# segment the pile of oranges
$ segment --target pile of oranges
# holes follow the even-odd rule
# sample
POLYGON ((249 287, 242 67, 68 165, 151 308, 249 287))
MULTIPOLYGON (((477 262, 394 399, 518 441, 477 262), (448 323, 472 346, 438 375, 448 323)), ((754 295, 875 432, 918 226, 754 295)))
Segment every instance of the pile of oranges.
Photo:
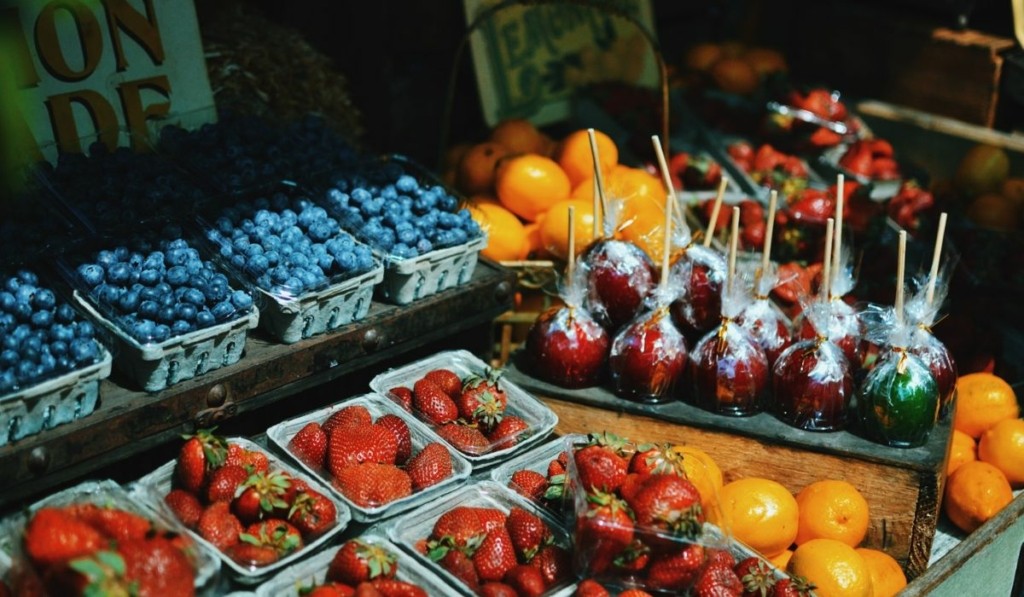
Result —
POLYGON ((1013 388, 998 376, 985 372, 962 375, 957 382, 957 405, 953 423, 954 430, 950 445, 943 508, 950 520, 964 532, 971 532, 995 515, 1013 499, 1012 489, 1024 488, 1024 419, 1020 418, 1020 408, 1013 388))
POLYGON ((774 49, 758 47, 748 47, 733 40, 721 43, 700 43, 689 48, 684 58, 685 67, 690 72, 706 78, 717 88, 727 92, 743 95, 749 95, 757 89, 763 79, 777 72, 784 72, 789 68, 783 55, 774 49))
MULTIPOLYGON (((568 256, 568 216, 570 207, 574 208, 575 249, 578 255, 594 238, 594 162, 587 130, 577 130, 557 142, 527 120, 510 118, 494 126, 487 140, 473 145, 460 145, 449 149, 444 179, 470 199, 467 208, 489 236, 489 245, 483 252, 484 256, 499 261, 512 261, 530 258, 553 258, 564 261, 568 256)), ((616 235, 636 242, 657 260, 660 256, 666 190, 658 178, 642 169, 632 168, 619 164, 619 151, 614 141, 603 132, 594 131, 607 200, 622 201, 616 235)))

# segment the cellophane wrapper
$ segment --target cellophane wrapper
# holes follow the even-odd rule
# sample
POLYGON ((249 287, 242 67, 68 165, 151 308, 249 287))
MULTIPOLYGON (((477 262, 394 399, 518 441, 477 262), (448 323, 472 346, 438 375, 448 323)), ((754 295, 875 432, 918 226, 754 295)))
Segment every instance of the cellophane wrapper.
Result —
POLYGON ((686 339, 673 322, 669 312, 670 289, 657 288, 655 292, 654 308, 640 315, 618 332, 612 342, 608 362, 608 366, 614 391, 622 397, 642 402, 662 402, 674 399, 680 382, 683 378, 688 355, 688 349, 686 339))
POLYGON ((936 324, 948 293, 949 283, 948 266, 937 275, 932 301, 927 300, 928 276, 921 276, 913 279, 912 290, 905 301, 905 316, 908 322, 913 328, 913 333, 908 346, 909 351, 922 359, 928 366, 936 380, 940 397, 940 419, 948 418, 952 411, 956 393, 957 367, 952 355, 946 346, 932 333, 932 327, 936 324))
POLYGON ((632 242, 607 238, 597 240, 584 250, 577 263, 577 269, 585 276, 587 292, 584 306, 598 322, 611 332, 617 330, 634 318, 644 307, 644 302, 656 282, 654 264, 644 251, 632 242))
POLYGON ((793 340, 788 321, 774 305, 769 297, 772 290, 781 283, 779 278, 778 269, 774 263, 770 263, 768 268, 760 273, 756 278, 752 300, 742 310, 735 320, 748 331, 764 352, 770 368, 776 361, 783 351, 790 346, 793 340))
POLYGON ((933 375, 923 360, 898 346, 886 352, 864 379, 857 393, 857 401, 861 427, 867 435, 876 441, 894 447, 908 448, 922 446, 927 440, 938 419, 940 405, 938 389, 933 375))
POLYGON ((700 338, 704 332, 714 328, 718 324, 721 313, 721 291, 726 279, 727 265, 725 258, 720 252, 702 245, 692 245, 679 252, 670 266, 669 285, 675 290, 676 296, 671 305, 672 317, 678 326, 694 339, 700 338))

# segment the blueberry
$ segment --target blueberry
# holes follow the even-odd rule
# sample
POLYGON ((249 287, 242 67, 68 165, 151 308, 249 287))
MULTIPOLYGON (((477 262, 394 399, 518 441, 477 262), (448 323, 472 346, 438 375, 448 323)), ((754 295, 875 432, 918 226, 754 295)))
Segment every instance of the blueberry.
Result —
POLYGON ((414 249, 403 243, 399 242, 392 247, 391 254, 394 257, 405 259, 415 257, 416 253, 414 249))
POLYGON ((113 251, 107 250, 101 250, 96 255, 96 262, 98 264, 106 269, 118 261, 118 260, 113 251))
POLYGON ((69 323, 73 322, 76 316, 74 309, 67 303, 62 303, 57 308, 55 312, 55 320, 62 323, 69 323))
POLYGON ((20 357, 17 351, 12 349, 5 349, 0 352, 0 367, 5 369, 13 367, 20 361, 20 357))
POLYGON ((431 242, 426 238, 420 238, 417 242, 415 247, 419 254, 424 254, 429 252, 433 250, 433 246, 431 242))
POLYGON ((213 303, 220 302, 228 298, 229 290, 229 285, 225 282, 215 281, 211 281, 208 285, 204 294, 208 302, 213 303))
POLYGON ((36 309, 47 310, 53 310, 56 304, 56 298, 54 294, 51 290, 43 288, 38 290, 34 295, 32 303, 36 309))
POLYGON ((51 374, 56 368, 57 363, 55 357, 51 354, 45 352, 39 356, 38 375, 41 377, 51 374))
POLYGON ((76 337, 86 339, 92 339, 95 335, 95 328, 91 322, 82 320, 84 321, 79 321, 74 324, 75 334, 76 337))
POLYGON ((267 270, 270 265, 266 256, 262 255, 255 255, 249 259, 244 269, 252 275, 252 276, 257 277, 263 274, 267 270))
POLYGON ((164 323, 171 323, 177 319, 175 313, 175 306, 161 306, 157 313, 156 321, 164 323))
POLYGON ((155 327, 155 323, 149 319, 135 321, 131 329, 131 335, 138 340, 145 342, 149 342, 153 335, 155 327))
POLYGON ((90 288, 95 287, 104 281, 104 268, 97 264, 83 264, 78 267, 77 271, 82 281, 90 288))
POLYGON ((224 322, 231 318, 235 312, 235 306, 229 301, 222 301, 215 305, 211 311, 215 319, 219 322, 224 322))
POLYGON ((128 265, 131 270, 135 272, 140 270, 145 260, 144 256, 140 253, 134 251, 130 256, 128 261, 128 265))
POLYGON ((352 201, 358 204, 362 204, 372 199, 371 194, 366 189, 362 188, 357 188, 352 191, 350 197, 352 201))
POLYGON ((170 330, 169 326, 162 324, 156 324, 153 331, 151 338, 153 342, 158 343, 162 342, 166 340, 170 337, 170 330))
POLYGON ((238 310, 243 311, 252 307, 253 303, 252 296, 247 292, 240 290, 236 290, 231 295, 231 302, 238 310))
POLYGON ((31 315, 31 323, 36 327, 42 329, 48 328, 53 322, 53 312, 50 310, 42 310, 36 311, 31 315))
POLYGON ((14 293, 16 301, 20 303, 24 303, 31 306, 34 296, 40 290, 33 285, 23 283, 14 293))
POLYGON ((327 240, 333 236, 333 232, 331 226, 326 222, 316 222, 311 225, 308 231, 310 238, 315 241, 320 242, 327 240))
POLYGON ((333 205, 337 207, 345 207, 348 205, 349 197, 346 193, 336 188, 332 188, 327 191, 327 200, 333 205))
POLYGON ((317 256, 316 261, 317 265, 324 271, 330 271, 334 264, 334 257, 326 253, 321 255, 317 256))
POLYGON ((357 258, 353 251, 345 251, 336 255, 337 265, 339 270, 344 273, 350 273, 356 270, 358 263, 357 258))
POLYGON ((301 278, 296 275, 291 275, 281 284, 287 291, 287 292, 293 295, 300 295, 305 289, 304 284, 301 278))
POLYGON ((301 282, 301 288, 308 290, 318 287, 326 281, 322 274, 319 275, 315 272, 308 269, 301 269, 296 272, 296 276, 301 282))
POLYGON ((60 356, 66 354, 68 350, 68 342, 63 340, 54 340, 50 342, 49 347, 50 353, 56 356, 60 356))
POLYGON ((253 257, 262 255, 264 252, 263 246, 257 243, 251 243, 246 246, 243 252, 246 256, 251 258, 253 257))
POLYGON ((175 248, 167 251, 165 261, 170 265, 183 265, 188 261, 189 257, 188 251, 183 248, 175 248))
POLYGON ((133 313, 138 309, 140 302, 140 293, 133 290, 128 290, 121 295, 117 303, 121 310, 126 313, 133 313))
POLYGON ((160 308, 160 306, 158 302, 151 300, 143 300, 138 307, 138 312, 139 316, 149 319, 155 319, 158 313, 160 308))
POLYGON ((60 341, 69 342, 75 338, 75 329, 73 325, 63 324, 58 324, 53 325, 50 329, 50 337, 55 341, 60 341))
POLYGON ((185 334, 190 332, 194 329, 193 324, 187 321, 181 320, 176 320, 171 324, 170 329, 172 335, 177 336, 185 334))
POLYGON ((394 185, 396 189, 402 192, 411 192, 419 187, 416 179, 408 175, 403 175, 398 178, 394 185))
POLYGON ((16 298, 11 292, 3 291, 0 294, 0 310, 10 312, 14 307, 16 303, 16 298))
POLYGON ((173 289, 168 283, 164 282, 159 282, 155 287, 161 297, 167 295, 173 294, 173 289))
POLYGON ((198 312, 196 318, 196 323, 198 327, 207 327, 211 326, 215 323, 216 319, 209 309, 205 309, 198 312))
POLYGON ((167 243, 167 249, 169 250, 188 249, 188 244, 185 240, 180 238, 177 238, 172 240, 167 243))
POLYGON ((180 303, 175 306, 174 311, 176 318, 187 322, 191 322, 195 320, 198 312, 196 305, 185 303, 180 303))
POLYGON ((15 368, 15 373, 18 383, 23 384, 27 384, 35 379, 36 375, 36 365, 33 361, 27 360, 21 360, 15 368))
POLYGON ((234 268, 240 270, 244 270, 246 265, 246 259, 243 255, 239 254, 235 254, 230 256, 228 263, 234 268))
POLYGON ((228 234, 234 229, 234 225, 232 219, 224 216, 220 216, 215 220, 214 225, 216 229, 220 232, 224 234, 228 234))

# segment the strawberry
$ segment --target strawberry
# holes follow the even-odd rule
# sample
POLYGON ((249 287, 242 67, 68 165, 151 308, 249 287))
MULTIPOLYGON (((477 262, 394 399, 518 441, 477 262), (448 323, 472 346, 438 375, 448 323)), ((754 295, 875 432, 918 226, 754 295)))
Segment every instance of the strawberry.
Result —
POLYGON ((710 563, 703 568, 691 588, 691 594, 697 597, 715 597, 740 596, 743 590, 743 585, 738 577, 729 566, 718 563, 710 563))
POLYGON ((487 529, 479 514, 480 508, 458 506, 442 514, 435 522, 430 537, 433 541, 428 544, 430 558, 437 562, 448 552, 447 548, 440 550, 435 549, 443 542, 448 546, 462 550, 466 550, 474 542, 478 544, 486 533, 487 529))
POLYGON ((436 430, 438 434, 450 444, 457 449, 468 454, 475 455, 483 454, 489 450, 491 442, 478 428, 460 424, 448 424, 438 427, 436 430))
MULTIPOLYGON (((129 595, 130 583, 125 574, 125 559, 117 552, 104 549, 88 555, 75 558, 63 566, 51 567, 43 570, 41 583, 45 585, 40 595, 129 595)), ((15 585, 20 595, 25 587, 15 585)), ((31 586, 30 590, 37 588, 31 586)))
POLYGON ((574 454, 574 458, 581 488, 587 491, 596 490, 607 492, 613 492, 621 486, 626 477, 628 464, 626 460, 607 447, 599 445, 590 445, 579 450, 574 454))
POLYGON ((495 508, 473 507, 479 519, 483 525, 485 532, 489 532, 493 529, 506 526, 508 516, 500 510, 495 508))
POLYGON ((288 513, 288 521, 301 531, 304 537, 315 537, 320 535, 335 524, 337 516, 337 510, 333 502, 325 496, 311 489, 307 489, 297 495, 288 513))
POLYGON ((310 588, 307 592, 299 593, 305 597, 352 597, 355 590, 347 585, 336 583, 328 583, 310 588))
POLYGON ((198 498, 193 494, 181 489, 173 489, 165 496, 164 500, 166 504, 180 521, 188 528, 194 530, 198 524, 200 518, 203 512, 203 508, 198 498))
POLYGON ((276 471, 267 473, 256 473, 248 477, 237 489, 238 496, 232 504, 233 511, 243 524, 248 524, 270 517, 277 511, 288 510, 294 500, 296 492, 290 475, 282 471, 276 471))
POLYGON ((229 444, 227 450, 227 455, 224 464, 241 466, 251 473, 266 472, 269 468, 269 459, 265 454, 258 450, 250 450, 238 444, 229 444))
POLYGON ((210 477, 206 492, 206 499, 207 503, 214 503, 220 501, 230 501, 235 498, 235 494, 238 489, 251 475, 241 466, 237 465, 226 465, 214 471, 210 477))
POLYGON ((776 580, 769 564, 759 557, 753 556, 744 559, 734 566, 733 570, 740 579, 743 586, 743 597, 771 597, 775 591, 776 580))
POLYGON ((336 475, 333 483, 349 500, 362 507, 376 507, 410 495, 412 491, 412 481, 406 472, 393 465, 368 462, 345 468, 336 475))
POLYGON ((400 465, 405 463, 410 457, 412 453, 412 445, 410 432, 407 423, 399 417, 393 414, 387 414, 377 419, 376 424, 381 425, 389 429, 394 434, 397 444, 397 451, 394 463, 400 465))
POLYGON ((647 570, 647 586, 653 589, 683 593, 696 579, 704 563, 704 548, 700 545, 691 543, 681 548, 652 559, 647 570))
POLYGON ((302 428, 288 443, 288 450, 301 461, 315 468, 322 468, 325 463, 328 439, 326 433, 318 423, 310 422, 302 428))
POLYGON ((434 369, 426 373, 422 378, 435 384, 450 397, 454 399, 462 393, 463 389, 463 383, 457 374, 448 369, 434 369))
POLYGON ((503 581, 514 589, 519 597, 540 597, 545 591, 545 583, 541 573, 537 568, 525 564, 521 564, 514 567, 505 574, 503 581))
POLYGON ((788 578, 779 580, 774 584, 773 591, 768 594, 772 597, 811 597, 814 593, 816 586, 800 576, 791 576, 788 578))
POLYGON ((644 570, 650 562, 650 551, 642 541, 638 539, 634 539, 632 543, 613 560, 616 576, 625 573, 635 573, 644 570))
POLYGON ((546 586, 551 586, 572 574, 571 567, 571 556, 567 550, 557 545, 546 545, 527 563, 539 569, 546 586))
POLYGON ((518 507, 512 507, 505 522, 505 527, 508 532, 517 553, 523 561, 529 561, 537 554, 542 547, 552 542, 553 538, 551 531, 545 523, 537 516, 518 507))
POLYGON ((229 502, 223 501, 214 503, 206 508, 198 522, 197 529, 200 535, 218 549, 223 551, 240 542, 240 535, 243 531, 243 527, 239 520, 229 511, 229 502))
POLYGON ((194 595, 195 568, 184 551, 178 548, 173 541, 163 536, 158 535, 147 539, 135 539, 119 543, 118 550, 124 561, 125 578, 135 586, 139 595, 194 595))
POLYGON ((634 525, 632 516, 626 503, 612 494, 603 492, 595 492, 587 495, 588 510, 576 519, 576 544, 588 546, 590 552, 589 570, 595 574, 600 574, 607 570, 617 556, 630 545, 634 536, 634 525))
MULTIPOLYGON (((413 584, 395 579, 387 578, 378 578, 371 582, 372 587, 383 597, 429 597, 425 590, 413 584)), ((357 594, 361 594, 358 586, 357 588, 357 594)))
MULTIPOLYGON (((547 477, 552 477, 566 473, 566 465, 558 459, 556 459, 549 462, 547 469, 547 477)), ((562 455, 566 455, 563 452, 562 455)))
POLYGON ((180 449, 176 464, 176 478, 181 487, 193 493, 198 494, 202 487, 207 473, 220 467, 225 462, 227 447, 226 442, 220 437, 213 435, 212 430, 198 430, 194 436, 182 436, 186 440, 180 449))
POLYGON ((412 413, 413 405, 413 394, 411 389, 403 386, 401 387, 392 388, 389 392, 390 397, 400 405, 405 410, 412 413))
POLYGON ((606 589, 593 579, 583 579, 578 585, 576 590, 575 597, 610 597, 609 593, 606 589))
POLYGON ((357 539, 352 539, 343 544, 338 550, 329 565, 326 578, 331 581, 355 586, 360 583, 379 578, 393 578, 397 570, 397 562, 395 554, 382 547, 357 539))
POLYGON ((727 549, 710 547, 705 550, 706 559, 708 564, 721 564, 731 568, 735 568, 737 564, 734 556, 727 549))
POLYGON ((496 582, 487 582, 480 587, 479 594, 482 597, 518 597, 516 590, 512 587, 504 583, 496 582))
POLYGON ((461 387, 461 391, 456 398, 456 404, 459 410, 459 416, 469 423, 477 423, 488 429, 492 428, 501 421, 507 406, 507 394, 497 386, 497 377, 494 377, 489 373, 487 378, 474 375, 467 377, 461 387))
POLYGON ((458 550, 453 549, 447 551, 445 554, 438 562, 442 567, 466 585, 472 592, 477 592, 480 585, 479 578, 472 562, 466 554, 458 550))
POLYGON ((152 529, 152 522, 144 517, 112 507, 104 507, 89 503, 71 504, 64 509, 68 513, 97 530, 107 538, 117 541, 126 541, 132 539, 140 539, 146 536, 152 529))
POLYGON ((630 461, 629 468, 629 473, 650 474, 685 474, 682 454, 673 450, 669 444, 664 444, 636 452, 630 461))
POLYGON ((273 548, 279 557, 283 557, 302 548, 304 544, 300 531, 285 520, 277 519, 269 519, 250 525, 240 537, 241 542, 273 548))
POLYGON ((513 542, 507 531, 503 526, 489 531, 471 558, 481 581, 500 581, 508 571, 518 564, 513 542))
POLYGON ((458 416, 458 408, 450 396, 438 385, 426 379, 421 379, 414 384, 413 391, 413 406, 423 417, 434 424, 441 425, 454 421, 458 416))
POLYGON ((648 475, 644 475, 637 473, 629 473, 619 488, 618 493, 620 497, 628 502, 634 499, 642 484, 646 480, 648 475))
POLYGON ((329 437, 338 429, 345 429, 351 427, 358 427, 370 425, 372 422, 372 417, 367 408, 361 405, 353 405, 340 409, 333 414, 322 424, 322 429, 329 437))
POLYGON ((107 542, 97 530, 61 509, 48 507, 39 509, 25 527, 23 544, 28 557, 38 566, 48 566, 62 563, 74 558, 87 555, 105 546, 107 542))
POLYGON ((224 550, 229 557, 236 562, 244 566, 253 567, 263 567, 277 562, 280 558, 277 552, 273 547, 245 542, 240 542, 224 550))
POLYGON ((494 426, 488 438, 495 444, 495 449, 504 449, 515 445, 527 430, 529 430, 529 424, 521 418, 511 415, 504 417, 501 421, 494 426))
POLYGON ((511 477, 508 486, 519 494, 541 504, 549 485, 548 479, 543 475, 537 472, 527 469, 523 469, 514 472, 511 477))
POLYGON ((330 435, 327 462, 331 474, 337 477, 343 469, 357 464, 372 463, 394 465, 398 449, 398 443, 393 432, 386 426, 372 423, 367 425, 351 426, 330 435))
POLYGON ((627 502, 634 513, 637 527, 657 531, 657 535, 652 534, 647 540, 647 545, 657 552, 662 552, 677 549, 679 539, 693 539, 700 535, 704 518, 698 491, 688 480, 675 474, 654 474, 646 477, 641 483, 633 498, 627 502))
POLYGON ((439 443, 434 442, 427 445, 414 457, 410 460, 406 469, 411 479, 413 491, 420 491, 436 484, 451 476, 453 472, 451 457, 447 448, 439 443))

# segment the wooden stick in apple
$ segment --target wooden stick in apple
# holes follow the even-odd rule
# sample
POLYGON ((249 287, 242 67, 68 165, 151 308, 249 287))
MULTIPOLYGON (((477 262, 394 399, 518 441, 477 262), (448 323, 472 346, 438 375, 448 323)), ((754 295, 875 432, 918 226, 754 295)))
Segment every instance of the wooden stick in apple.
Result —
POLYGON ((660 286, 664 290, 667 286, 669 275, 669 264, 671 252, 671 241, 672 221, 676 199, 661 141, 657 135, 653 135, 652 140, 663 183, 666 189, 664 235, 663 253, 662 257, 660 286))
POLYGON ((941 254, 947 220, 947 212, 941 212, 938 224, 937 236, 934 247, 932 260, 926 295, 926 303, 930 306, 933 301, 941 254))
POLYGON ((906 230, 900 230, 898 238, 897 270, 896 273, 896 290, 894 308, 896 321, 899 325, 903 322, 904 298, 904 283, 906 252, 906 230))
POLYGON ((574 273, 575 265, 575 206, 570 205, 568 208, 568 250, 566 270, 566 280, 571 282, 574 273))
MULTIPOLYGON (((841 261, 841 244, 843 224, 843 217, 845 198, 844 188, 845 178, 843 174, 837 174, 836 201, 836 208, 834 238, 833 241, 834 245, 832 253, 832 276, 836 276, 840 275, 841 261)), ((831 293, 832 284, 830 280, 829 289, 831 293)))
POLYGON ((723 175, 720 181, 715 201, 710 219, 703 242, 703 247, 710 247, 717 220, 721 207, 728 182, 727 178, 723 175))
POLYGON ((726 278, 726 295, 731 294, 735 275, 736 262, 738 246, 739 232, 740 209, 737 205, 732 208, 732 215, 730 233, 730 240, 728 252, 728 266, 726 278))
POLYGON ((822 277, 821 288, 819 288, 819 297, 824 297, 825 301, 829 300, 831 288, 831 277, 833 242, 835 220, 832 218, 828 218, 826 223, 825 242, 825 251, 823 261, 822 277))
MULTIPOLYGON (((766 272, 769 266, 774 227, 775 213, 777 208, 778 192, 773 189, 770 193, 769 205, 767 217, 765 237, 763 242, 762 259, 761 267, 757 277, 759 281, 762 274, 766 272)), ((755 288, 755 294, 759 290, 755 288)))
POLYGON ((595 182, 594 239, 604 238, 604 222, 607 217, 607 206, 604 189, 602 169, 600 163, 600 156, 594 128, 588 128, 587 131, 592 154, 595 182))

